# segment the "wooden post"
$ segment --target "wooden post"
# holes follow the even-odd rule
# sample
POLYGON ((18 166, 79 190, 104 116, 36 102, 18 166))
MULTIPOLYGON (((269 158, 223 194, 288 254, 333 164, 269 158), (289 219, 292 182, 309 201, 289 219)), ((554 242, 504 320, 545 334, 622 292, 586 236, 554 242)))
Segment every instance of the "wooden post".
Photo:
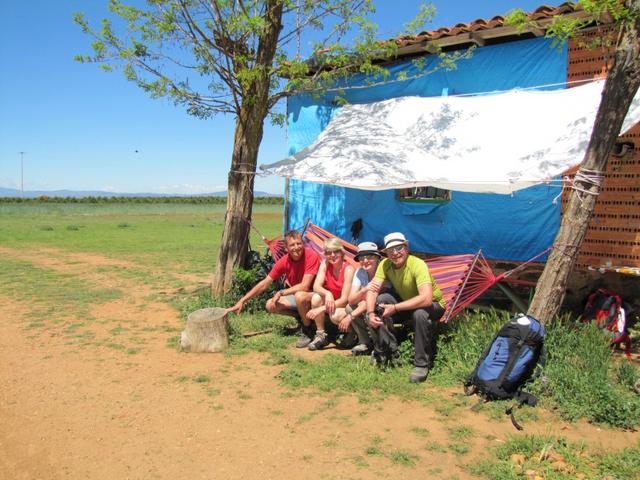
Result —
POLYGON ((188 317, 186 328, 182 333, 180 344, 181 348, 194 352, 219 352, 223 351, 228 347, 229 343, 227 325, 227 310, 217 307, 201 309, 191 313, 188 317))

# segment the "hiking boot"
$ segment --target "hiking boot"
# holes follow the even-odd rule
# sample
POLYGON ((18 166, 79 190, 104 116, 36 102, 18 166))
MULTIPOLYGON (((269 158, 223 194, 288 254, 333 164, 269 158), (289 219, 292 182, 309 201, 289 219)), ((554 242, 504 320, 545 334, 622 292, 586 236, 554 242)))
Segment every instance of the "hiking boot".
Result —
POLYGON ((308 349, 312 351, 318 350, 322 349, 329 344, 328 336, 323 330, 318 330, 313 340, 308 345, 308 349))
POLYGON ((352 355, 356 356, 361 355, 365 355, 369 354, 370 350, 370 347, 366 344, 359 344, 357 345, 351 349, 352 355))
POLYGON ((300 335, 298 339, 296 344, 296 348, 304 348, 309 346, 309 345, 312 341, 312 335, 311 328, 309 327, 302 327, 300 331, 300 335))
POLYGON ((429 371, 429 369, 425 367, 415 367, 410 375, 410 379, 409 377, 411 383, 419 383, 424 382, 427 378, 429 371))

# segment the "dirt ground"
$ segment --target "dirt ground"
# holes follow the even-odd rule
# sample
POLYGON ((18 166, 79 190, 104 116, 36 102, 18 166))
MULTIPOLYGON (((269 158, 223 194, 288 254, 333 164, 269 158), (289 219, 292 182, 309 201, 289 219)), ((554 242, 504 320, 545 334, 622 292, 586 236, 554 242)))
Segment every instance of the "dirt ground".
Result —
MULTIPOLYGON (((265 364, 266 355, 254 353, 239 357, 226 357, 221 354, 185 354, 167 346, 167 340, 182 324, 177 310, 157 298, 158 291, 100 267, 131 268, 131 264, 94 255, 70 254, 53 249, 29 252, 0 248, 0 256, 32 262, 37 266, 76 276, 84 281, 124 290, 124 297, 91 308, 92 322, 85 327, 97 342, 82 345, 64 333, 76 318, 29 329, 31 305, 0 296, 0 479, 250 479, 317 478, 321 479, 426 478, 473 478, 461 467, 487 455, 486 449, 516 432, 507 419, 496 421, 465 408, 458 409, 453 417, 444 417, 432 406, 391 398, 379 403, 361 404, 355 396, 338 396, 312 391, 293 391, 280 385, 276 377, 282 367, 265 364), (462 442, 471 447, 469 454, 457 455, 447 448, 428 448, 451 443, 448 431, 457 424, 471 427, 475 434, 462 442), (373 455, 371 447, 412 454, 415 466, 391 459, 390 455, 373 455), (138 349, 115 348, 112 339, 119 335, 135 341, 138 349)), ((604 430, 586 423, 566 424, 543 410, 538 421, 528 423, 524 434, 545 433, 584 441, 593 447, 620 448, 637 443, 639 433, 604 430)), ((444 397, 454 401, 462 395, 458 389, 444 392, 444 397)), ((195 286, 208 278, 188 277, 195 286)))

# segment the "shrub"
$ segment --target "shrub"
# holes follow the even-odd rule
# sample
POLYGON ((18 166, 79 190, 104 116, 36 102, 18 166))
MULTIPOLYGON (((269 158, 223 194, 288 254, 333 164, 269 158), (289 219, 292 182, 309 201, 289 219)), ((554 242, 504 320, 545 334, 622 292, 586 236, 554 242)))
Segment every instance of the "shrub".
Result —
POLYGON ((640 423, 640 399, 621 385, 615 375, 615 365, 609 345, 609 341, 598 327, 592 324, 583 324, 566 317, 556 320, 548 326, 546 335, 547 361, 543 376, 533 384, 532 391, 542 397, 558 409, 561 416, 569 420, 581 418, 622 428, 633 428, 640 423))
MULTIPOLYGON (((234 303, 236 302, 256 285, 260 281, 267 275, 273 265, 273 261, 268 250, 262 258, 258 252, 250 251, 247 257, 245 268, 238 268, 234 269, 231 289, 228 295, 229 300, 234 303)), ((264 311, 264 306, 267 300, 274 294, 275 290, 282 286, 277 282, 274 282, 270 288, 246 302, 243 311, 246 313, 255 313, 264 311)))

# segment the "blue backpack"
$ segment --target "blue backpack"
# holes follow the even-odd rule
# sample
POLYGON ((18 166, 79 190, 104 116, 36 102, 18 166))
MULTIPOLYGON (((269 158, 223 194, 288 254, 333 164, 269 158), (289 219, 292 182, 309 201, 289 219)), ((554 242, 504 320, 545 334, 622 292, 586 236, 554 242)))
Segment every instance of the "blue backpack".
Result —
MULTIPOLYGON (((534 317, 519 314, 503 326, 498 332, 491 343, 482 354, 473 372, 466 379, 464 385, 466 395, 477 393, 484 401, 515 398, 519 406, 526 403, 531 406, 536 406, 537 398, 531 394, 521 391, 525 385, 541 372, 535 367, 544 365, 544 328, 534 317)), ((521 429, 513 417, 512 408, 508 408, 506 413, 511 415, 512 420, 517 429, 521 429)))

